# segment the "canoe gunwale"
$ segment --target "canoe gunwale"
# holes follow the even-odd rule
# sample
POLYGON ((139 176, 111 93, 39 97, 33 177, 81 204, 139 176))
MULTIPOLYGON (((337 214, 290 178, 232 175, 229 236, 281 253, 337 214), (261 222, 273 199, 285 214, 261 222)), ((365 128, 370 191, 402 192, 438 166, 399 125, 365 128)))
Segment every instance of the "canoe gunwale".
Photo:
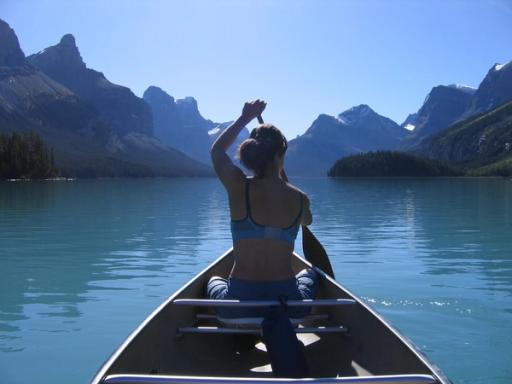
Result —
POLYGON ((258 384, 262 383, 295 384, 303 383, 308 384, 335 384, 339 383, 344 384, 370 383, 381 384, 402 382, 406 383, 412 381, 416 384, 432 384, 435 380, 434 376, 422 374, 365 376, 345 377, 319 378, 250 378, 228 377, 188 376, 158 375, 137 375, 139 374, 127 375, 116 374, 107 376, 106 384, 127 383, 125 382, 142 383, 142 379, 147 379, 146 383, 149 382, 167 384, 258 384))

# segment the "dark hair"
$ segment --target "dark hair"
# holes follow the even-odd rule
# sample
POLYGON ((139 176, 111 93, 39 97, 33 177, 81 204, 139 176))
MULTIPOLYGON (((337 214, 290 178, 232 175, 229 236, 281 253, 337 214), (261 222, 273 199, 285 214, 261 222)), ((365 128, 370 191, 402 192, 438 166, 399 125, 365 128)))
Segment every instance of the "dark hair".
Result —
POLYGON ((255 172, 256 177, 263 177, 267 165, 277 154, 281 156, 284 155, 287 149, 287 141, 285 137, 278 128, 270 124, 262 124, 252 130, 250 137, 242 142, 238 149, 238 157, 243 165, 255 172))

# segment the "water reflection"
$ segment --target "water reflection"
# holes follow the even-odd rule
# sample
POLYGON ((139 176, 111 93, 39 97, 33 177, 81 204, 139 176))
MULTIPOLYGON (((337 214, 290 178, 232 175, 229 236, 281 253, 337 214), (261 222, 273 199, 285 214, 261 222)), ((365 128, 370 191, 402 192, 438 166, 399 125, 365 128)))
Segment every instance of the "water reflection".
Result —
POLYGON ((346 179, 330 180, 319 189, 317 180, 299 179, 298 183, 303 182, 305 190, 311 195, 316 219, 312 228, 330 250, 336 262, 342 259, 343 265, 350 263, 389 263, 390 250, 401 254, 405 249, 414 254, 414 259, 422 261, 423 273, 435 275, 479 272, 489 283, 488 289, 503 283, 508 293, 512 293, 511 235, 512 231, 512 182, 499 179, 488 180, 482 179, 346 179), (376 257, 384 248, 388 255, 382 258, 376 257))

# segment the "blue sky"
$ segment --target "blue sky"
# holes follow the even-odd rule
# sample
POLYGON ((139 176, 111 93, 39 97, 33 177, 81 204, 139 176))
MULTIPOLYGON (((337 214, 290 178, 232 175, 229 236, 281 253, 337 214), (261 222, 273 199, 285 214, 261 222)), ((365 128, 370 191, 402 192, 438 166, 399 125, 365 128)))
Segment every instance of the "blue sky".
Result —
POLYGON ((264 98, 268 103, 265 120, 277 124, 290 139, 304 132, 320 113, 335 114, 364 102, 381 114, 401 123, 409 113, 417 110, 432 87, 439 84, 459 83, 477 87, 492 64, 512 60, 512 0, 377 1, 277 0, 184 1, 75 0, 0 0, 0 16, 15 29, 25 54, 33 53, 58 42, 64 33, 74 33, 83 58, 89 67, 102 71, 113 82, 128 86, 140 97, 149 84, 159 86, 175 97, 195 96, 203 116, 219 122, 236 119, 246 99, 264 98))

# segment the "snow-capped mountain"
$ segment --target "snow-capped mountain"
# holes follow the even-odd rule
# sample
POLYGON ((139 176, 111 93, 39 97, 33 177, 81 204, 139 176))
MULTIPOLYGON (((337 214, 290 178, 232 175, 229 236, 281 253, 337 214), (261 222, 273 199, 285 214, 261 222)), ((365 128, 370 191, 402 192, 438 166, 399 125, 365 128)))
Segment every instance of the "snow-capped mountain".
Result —
POLYGON ((285 169, 291 175, 325 176, 329 168, 340 158, 350 154, 374 150, 393 149, 397 148, 402 139, 408 135, 408 131, 401 127, 390 119, 378 114, 366 105, 360 105, 347 110, 335 117, 324 114, 319 115, 306 132, 302 135, 290 141, 286 159, 285 169))

